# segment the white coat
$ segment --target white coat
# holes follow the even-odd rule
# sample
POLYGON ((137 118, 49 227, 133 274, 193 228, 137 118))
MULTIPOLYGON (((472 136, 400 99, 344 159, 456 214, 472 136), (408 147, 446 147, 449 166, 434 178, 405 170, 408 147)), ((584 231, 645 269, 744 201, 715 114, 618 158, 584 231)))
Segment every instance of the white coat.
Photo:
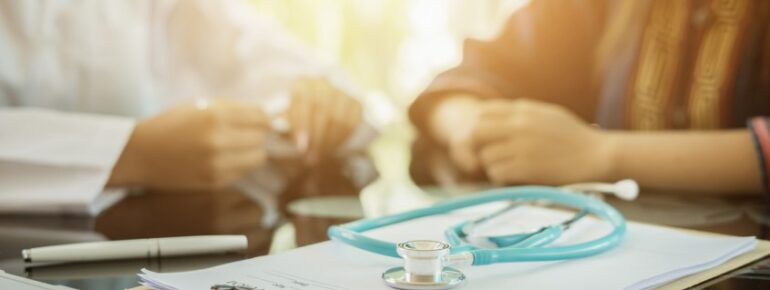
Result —
MULTIPOLYGON (((154 115, 175 104, 200 98, 224 96, 248 99, 260 103, 271 115, 286 109, 291 98, 287 91, 291 82, 299 76, 326 76, 334 80, 339 78, 273 24, 260 18, 249 2, 234 0, 137 0, 125 1, 71 0, 65 1, 26 0, 0 2, 0 212, 57 212, 94 213, 118 199, 119 195, 98 195, 103 191, 111 170, 133 129, 134 120, 154 115), (96 200, 96 196, 114 196, 110 198, 96 200)), ((281 191, 285 181, 267 166, 241 183, 264 203, 271 203, 269 196, 281 191)), ((345 150, 362 149, 374 134, 363 125, 346 143, 345 150)))

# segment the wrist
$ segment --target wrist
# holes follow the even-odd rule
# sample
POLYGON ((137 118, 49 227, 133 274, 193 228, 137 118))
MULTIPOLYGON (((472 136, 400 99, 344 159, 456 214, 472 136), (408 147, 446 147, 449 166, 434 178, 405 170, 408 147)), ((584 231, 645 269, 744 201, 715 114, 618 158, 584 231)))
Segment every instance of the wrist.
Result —
POLYGON ((622 151, 623 145, 622 143, 623 137, 621 133, 603 130, 598 130, 597 134, 600 134, 601 146, 600 160, 604 160, 603 172, 600 179, 607 182, 612 182, 630 177, 624 172, 622 163, 623 163, 622 151))

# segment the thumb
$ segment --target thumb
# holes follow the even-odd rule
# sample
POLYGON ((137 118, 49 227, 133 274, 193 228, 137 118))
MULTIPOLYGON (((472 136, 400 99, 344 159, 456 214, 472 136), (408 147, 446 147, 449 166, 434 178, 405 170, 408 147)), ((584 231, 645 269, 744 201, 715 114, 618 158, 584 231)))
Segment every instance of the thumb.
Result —
POLYGON ((481 172, 480 163, 474 151, 470 140, 464 140, 454 143, 450 144, 449 152, 450 154, 450 158, 461 171, 466 174, 475 174, 481 172))

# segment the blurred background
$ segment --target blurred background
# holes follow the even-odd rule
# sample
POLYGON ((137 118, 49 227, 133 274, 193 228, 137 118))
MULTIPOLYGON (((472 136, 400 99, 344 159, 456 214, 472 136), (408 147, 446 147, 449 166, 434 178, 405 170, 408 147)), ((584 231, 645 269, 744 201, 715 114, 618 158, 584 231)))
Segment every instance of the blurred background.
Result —
POLYGON ((529 1, 523 0, 423 0, 419 1, 397 0, 369 0, 365 1, 345 0, 252 0, 261 15, 276 22, 315 52, 317 57, 330 63, 340 65, 354 82, 360 86, 368 101, 376 102, 385 101, 389 106, 378 104, 376 113, 377 123, 384 124, 403 120, 405 109, 435 75, 459 63, 462 57, 462 43, 465 38, 487 39, 495 36, 511 13, 529 1))
MULTIPOLYGON (((383 204, 383 199, 392 200, 394 204, 400 204, 401 198, 392 196, 384 198, 385 192, 399 191, 413 198, 415 193, 408 171, 411 154, 410 145, 416 135, 406 115, 408 106, 436 75, 458 64, 462 59, 462 47, 464 39, 471 38, 485 40, 496 36, 512 12, 527 4, 529 0, 423 0, 419 1, 397 0, 369 0, 365 1, 343 0, 251 0, 261 15, 277 24, 309 48, 316 57, 326 63, 339 67, 357 85, 369 114, 370 122, 381 130, 381 135, 371 146, 370 153, 380 175, 380 182, 369 186, 369 196, 379 196, 372 204, 383 204), (397 189, 392 186, 406 186, 397 189)), ((367 212, 380 211, 368 208, 367 212)))

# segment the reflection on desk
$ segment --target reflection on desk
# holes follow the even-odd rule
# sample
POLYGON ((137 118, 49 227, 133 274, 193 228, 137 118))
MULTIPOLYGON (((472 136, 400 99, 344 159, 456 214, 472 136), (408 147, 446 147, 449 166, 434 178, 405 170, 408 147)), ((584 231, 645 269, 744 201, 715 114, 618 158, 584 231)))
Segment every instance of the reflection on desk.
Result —
POLYGON ((206 255, 202 256, 181 257, 157 259, 137 259, 83 263, 74 263, 39 265, 25 267, 26 277, 39 281, 56 280, 88 279, 118 277, 128 277, 135 276, 139 269, 146 268, 161 272, 171 272, 186 271, 209 267, 217 265, 236 261, 244 259, 245 255, 206 255))
MULTIPOLYGON (((157 269, 162 272, 188 270, 207 267, 244 258, 230 256, 181 258, 157 260, 118 261, 107 263, 62 265, 40 264, 24 264, 20 254, 22 249, 43 246, 77 242, 200 235, 227 234, 245 235, 248 239, 248 258, 268 253, 274 229, 262 226, 262 207, 251 198, 235 190, 213 191, 185 191, 175 192, 148 190, 144 194, 127 196, 124 200, 94 218, 63 215, 45 215, 33 216, 11 215, 0 216, 0 268, 11 274, 19 276, 29 275, 34 279, 84 290, 93 289, 121 289, 135 287, 139 278, 135 274, 142 268, 157 269)), ((282 205, 306 196, 335 195, 357 196, 360 189, 367 184, 352 181, 349 172, 342 169, 340 164, 330 164, 308 168, 307 172, 298 172, 292 176, 288 187, 280 196, 282 205)))
POLYGON ((58 265, 44 264, 25 264, 20 257, 21 250, 25 248, 88 241, 216 234, 243 234, 249 238, 249 255, 254 256, 266 253, 273 229, 264 229, 260 223, 261 213, 260 206, 237 191, 221 192, 197 192, 170 194, 153 193, 131 196, 95 218, 88 218, 69 216, 0 216, 0 268, 11 274, 22 276, 28 275, 33 279, 52 284, 58 284, 84 290, 93 289, 122 289, 137 286, 136 272, 143 267, 157 268, 161 271, 179 271, 207 267, 244 258, 244 256, 231 256, 180 258, 157 260, 116 261, 107 263, 58 265))
POLYGON ((262 213, 261 206, 248 197, 236 191, 221 191, 217 192, 190 192, 182 193, 154 192, 141 195, 130 196, 95 219, 95 231, 103 234, 111 240, 118 240, 142 238, 221 234, 239 234, 247 236, 249 244, 249 256, 258 256, 267 252, 273 229, 263 227, 261 223, 262 213))
POLYGON ((204 256, 177 258, 156 259, 146 260, 142 259, 89 263, 61 264, 53 265, 36 265, 25 268, 26 276, 31 279, 54 285, 65 285, 79 290, 102 289, 124 289, 134 287, 139 283, 136 274, 140 268, 154 268, 164 272, 187 271, 214 266, 243 259, 245 257, 238 255, 220 255, 218 256, 204 256))

